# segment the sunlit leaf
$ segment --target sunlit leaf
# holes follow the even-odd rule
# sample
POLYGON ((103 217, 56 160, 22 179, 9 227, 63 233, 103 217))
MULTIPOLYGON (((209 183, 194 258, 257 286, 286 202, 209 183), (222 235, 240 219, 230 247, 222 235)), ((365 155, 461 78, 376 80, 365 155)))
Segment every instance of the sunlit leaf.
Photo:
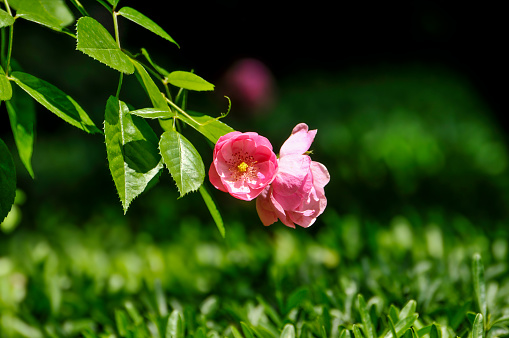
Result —
POLYGON ((192 144, 186 138, 176 131, 166 131, 161 135, 161 139, 159 143, 159 148, 167 168, 175 181, 181 197, 190 192, 195 191, 202 185, 205 177, 205 171, 203 162, 200 155, 192 144))
POLYGON ((19 88, 15 87, 13 99, 6 102, 7 110, 14 138, 18 151, 20 159, 32 178, 34 178, 34 174, 31 162, 33 149, 34 139, 35 111, 34 102, 32 98, 19 88))
POLYGON ((414 314, 416 309, 416 307, 417 305, 415 300, 411 300, 407 302, 407 303, 400 312, 398 318, 401 320, 410 316, 414 314))
POLYGON ((1 9, 0 10, 0 28, 9 26, 13 24, 15 20, 14 19, 9 13, 1 9))
POLYGON ((169 34, 165 31, 158 25, 150 19, 141 13, 134 9, 130 7, 123 7, 118 11, 118 15, 120 15, 134 22, 150 31, 155 34, 177 45, 178 45, 169 34))
POLYGON ((219 231, 222 237, 225 238, 225 229, 222 217, 215 203, 210 194, 204 185, 202 184, 199 189, 201 195, 219 231))
POLYGON ((280 338, 294 338, 295 336, 295 327, 291 324, 286 324, 283 329, 281 333, 280 338))
POLYGON ((484 323, 483 315, 480 313, 478 314, 477 314, 474 322, 472 328, 472 338, 484 338, 485 336, 484 323))
POLYGON ((0 65, 0 101, 6 101, 11 99, 12 95, 12 89, 10 81, 8 80, 2 67, 0 65))
POLYGON ((105 115, 105 136, 109 167, 125 212, 126 212, 131 202, 146 189, 147 185, 159 172, 162 167, 161 158, 158 152, 157 147, 158 139, 151 127, 144 120, 130 114, 127 105, 111 95, 107 103, 105 115))
POLYGON ((74 22, 74 16, 63 0, 53 0, 49 1, 45 0, 9 0, 9 5, 16 9, 16 15, 27 20, 32 21, 58 31, 74 22))
POLYGON ((170 73, 166 78, 169 83, 177 87, 195 91, 210 91, 214 90, 214 85, 208 82, 194 73, 183 71, 175 71, 170 73))
POLYGON ((368 338, 374 338, 376 337, 376 333, 368 310, 363 296, 360 293, 358 296, 358 306, 361 317, 362 322, 365 335, 368 338))
POLYGON ((486 293, 486 285, 484 275, 484 266, 480 254, 474 254, 472 264, 472 269, 474 288, 476 299, 479 309, 481 313, 485 318, 487 310, 486 293))
POLYGON ((9 212, 15 199, 16 189, 16 174, 15 169, 14 162, 10 153, 7 147, 4 142, 0 138, 0 223, 2 222, 9 212))
POLYGON ((83 17, 78 20, 77 27, 77 50, 78 50, 116 70, 128 74, 132 74, 134 71, 134 66, 130 59, 120 48, 108 31, 97 21, 90 17, 83 17))
POLYGON ((93 133, 100 132, 88 115, 76 101, 53 85, 32 75, 21 72, 14 72, 10 75, 14 78, 15 83, 42 105, 62 119, 72 125, 89 133, 93 133))
POLYGON ((126 336, 128 332, 128 330, 129 322, 126 314, 124 310, 120 309, 116 309, 115 312, 115 320, 117 328, 118 331, 121 336, 126 336))
POLYGON ((182 316, 182 313, 178 310, 173 310, 170 316, 169 316, 166 328, 166 337, 179 338, 183 338, 184 336, 184 324, 182 316))

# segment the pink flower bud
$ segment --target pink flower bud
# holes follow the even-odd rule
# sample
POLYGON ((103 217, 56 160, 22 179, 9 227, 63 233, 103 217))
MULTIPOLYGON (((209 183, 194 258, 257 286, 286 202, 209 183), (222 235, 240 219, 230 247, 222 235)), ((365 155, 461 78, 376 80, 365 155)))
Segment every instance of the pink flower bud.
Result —
POLYGON ((278 165, 277 158, 268 139, 253 132, 249 132, 243 133, 236 131, 220 137, 215 146, 213 156, 213 161, 209 170, 209 178, 211 183, 219 190, 226 192, 239 199, 249 201, 257 197, 263 190, 268 185, 272 182, 277 171, 278 165))
POLYGON ((303 227, 308 227, 313 224, 318 216, 322 214, 327 204, 324 189, 330 178, 327 168, 322 164, 311 160, 310 156, 304 154, 309 148, 313 141, 317 131, 313 130, 309 131, 307 124, 301 123, 294 128, 291 135, 281 147, 278 172, 271 185, 266 187, 256 200, 257 212, 263 224, 267 226, 279 220, 286 225, 294 228, 296 223, 303 227))

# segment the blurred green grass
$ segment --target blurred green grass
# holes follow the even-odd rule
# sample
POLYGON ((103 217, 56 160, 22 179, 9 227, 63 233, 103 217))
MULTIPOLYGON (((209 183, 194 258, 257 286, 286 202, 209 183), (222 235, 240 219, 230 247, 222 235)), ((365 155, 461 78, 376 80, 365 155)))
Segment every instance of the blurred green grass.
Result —
MULTIPOLYGON (((415 304, 419 317, 410 323, 424 336, 431 334, 433 324, 447 337, 472 335, 472 314, 481 312, 474 286, 475 275, 471 268, 473 254, 480 253, 485 266, 486 298, 488 309, 487 328, 509 311, 507 207, 508 187, 506 139, 487 107, 464 78, 445 69, 412 65, 352 70, 341 74, 296 74, 279 82, 278 103, 270 113, 246 116, 234 109, 225 121, 240 131, 254 130, 271 139, 277 151, 296 123, 303 122, 319 132, 312 147, 314 160, 324 163, 332 175, 326 190, 328 208, 312 228, 291 230, 278 223, 265 229, 257 217, 254 204, 235 200, 222 192, 214 193, 225 220, 227 239, 222 240, 197 193, 177 201, 178 194, 167 172, 159 184, 136 199, 125 217, 108 172, 103 140, 73 133, 39 133, 34 160, 37 179, 33 182, 21 174, 20 186, 27 198, 17 200, 18 219, 0 237, 0 336, 24 337, 97 336, 178 336, 183 329, 186 336, 235 336, 235 329, 247 337, 250 329, 257 336, 275 336, 295 330, 299 337, 353 335, 359 327, 368 338, 357 296, 363 294, 377 337, 390 335, 388 315, 398 328, 400 310, 413 318, 410 309, 415 304)), ((490 330, 489 337, 509 335, 506 321, 490 330)), ((196 141, 206 163, 210 163, 209 145, 196 141)), ((211 107, 208 96, 200 105, 211 107)))

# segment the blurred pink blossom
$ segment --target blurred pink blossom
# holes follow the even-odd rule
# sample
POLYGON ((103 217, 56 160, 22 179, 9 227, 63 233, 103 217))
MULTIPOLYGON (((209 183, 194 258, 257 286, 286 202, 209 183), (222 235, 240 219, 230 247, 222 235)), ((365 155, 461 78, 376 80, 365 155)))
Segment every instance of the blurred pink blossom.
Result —
POLYGON ((317 130, 308 131, 308 126, 302 122, 294 128, 291 135, 282 146, 280 151, 279 168, 274 181, 262 191, 255 202, 258 214, 263 224, 267 226, 279 220, 286 225, 294 228, 296 223, 304 228, 311 226, 319 215, 322 214, 327 204, 324 188, 331 178, 327 169, 323 164, 314 161, 306 154, 315 137, 317 130))
POLYGON ((253 132, 249 132, 243 133, 236 131, 220 137, 215 146, 213 156, 213 161, 209 170, 209 178, 211 183, 219 190, 226 192, 239 199, 249 201, 257 197, 263 190, 266 186, 272 182, 277 171, 278 165, 277 158, 273 151, 272 146, 268 139, 253 132))

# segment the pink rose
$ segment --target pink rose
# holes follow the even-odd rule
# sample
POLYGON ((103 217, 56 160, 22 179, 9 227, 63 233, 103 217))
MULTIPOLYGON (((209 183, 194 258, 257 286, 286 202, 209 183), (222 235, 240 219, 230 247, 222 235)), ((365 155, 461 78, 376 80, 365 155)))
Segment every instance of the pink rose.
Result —
POLYGON ((330 178, 327 168, 320 163, 311 160, 310 156, 305 155, 314 139, 317 130, 308 131, 308 126, 302 122, 294 128, 291 135, 282 146, 280 151, 279 168, 275 178, 271 185, 266 187, 256 200, 256 206, 258 214, 263 223, 266 227, 280 219, 285 225, 295 228, 295 223, 303 227, 310 227, 319 215, 323 213, 327 203, 324 190, 324 186, 329 182, 330 178))
POLYGON ((213 161, 209 170, 209 178, 211 183, 219 190, 226 192, 239 199, 249 201, 257 197, 263 190, 268 185, 273 181, 278 168, 277 158, 273 151, 272 146, 268 139, 253 132, 249 132, 243 133, 236 131, 220 137, 215 146, 213 156, 213 161))

